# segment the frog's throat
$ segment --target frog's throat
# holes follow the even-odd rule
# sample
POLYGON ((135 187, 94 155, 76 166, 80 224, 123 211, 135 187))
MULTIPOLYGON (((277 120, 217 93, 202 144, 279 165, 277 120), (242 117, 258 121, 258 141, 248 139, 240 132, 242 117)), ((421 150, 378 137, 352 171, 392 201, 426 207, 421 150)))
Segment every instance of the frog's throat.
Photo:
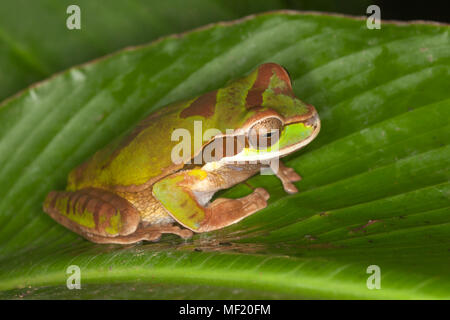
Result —
POLYGON ((230 157, 225 157, 221 159, 221 162, 227 163, 231 163, 247 161, 264 161, 283 157, 298 150, 307 145, 318 135, 321 125, 319 117, 317 115, 303 122, 293 123, 285 126, 278 141, 273 145, 265 149, 245 148, 237 155, 230 157))

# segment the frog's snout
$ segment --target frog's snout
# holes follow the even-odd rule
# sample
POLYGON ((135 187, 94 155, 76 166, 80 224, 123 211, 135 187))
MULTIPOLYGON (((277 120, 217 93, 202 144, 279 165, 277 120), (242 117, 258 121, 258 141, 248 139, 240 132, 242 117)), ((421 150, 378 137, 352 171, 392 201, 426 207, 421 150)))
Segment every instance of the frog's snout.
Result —
POLYGON ((319 130, 320 130, 321 124, 321 122, 318 114, 316 110, 314 109, 313 115, 303 122, 305 125, 306 126, 313 127, 314 131, 319 130))

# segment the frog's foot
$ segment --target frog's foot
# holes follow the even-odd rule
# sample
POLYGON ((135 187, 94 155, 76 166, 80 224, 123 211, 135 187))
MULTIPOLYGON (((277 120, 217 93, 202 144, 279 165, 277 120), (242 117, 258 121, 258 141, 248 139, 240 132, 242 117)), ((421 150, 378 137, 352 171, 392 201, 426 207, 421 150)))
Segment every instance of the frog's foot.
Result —
POLYGON ((281 161, 279 167, 279 168, 284 176, 286 176, 289 181, 294 182, 300 181, 302 178, 293 168, 285 166, 281 161))
POLYGON ((281 161, 279 161, 277 170, 273 170, 277 176, 281 181, 284 189, 287 193, 293 194, 298 192, 298 189, 296 187, 292 182, 296 182, 301 180, 301 176, 296 173, 293 168, 288 167, 284 165, 281 161))
POLYGON ((200 225, 197 232, 206 232, 222 228, 238 222, 248 216, 266 207, 267 205, 267 201, 271 195, 263 188, 256 188, 253 193, 245 197, 237 199, 218 198, 207 206, 205 212, 205 218, 200 225))
POLYGON ((155 242, 160 240, 162 234, 175 234, 185 239, 192 237, 193 233, 191 230, 174 226, 168 225, 170 226, 161 226, 141 227, 137 229, 134 233, 126 236, 104 237, 92 234, 86 234, 85 238, 93 242, 98 243, 125 244, 130 244, 142 241, 151 241, 155 242))

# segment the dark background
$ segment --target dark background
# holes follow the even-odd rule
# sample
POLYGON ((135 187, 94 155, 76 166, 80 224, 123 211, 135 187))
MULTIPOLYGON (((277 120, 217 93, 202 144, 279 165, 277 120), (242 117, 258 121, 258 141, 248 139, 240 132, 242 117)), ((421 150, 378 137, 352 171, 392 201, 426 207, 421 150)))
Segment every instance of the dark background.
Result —
POLYGON ((444 22, 450 22, 450 14, 449 7, 450 1, 407 1, 386 0, 374 1, 381 9, 381 19, 408 20, 430 20, 444 22))
POLYGON ((286 8, 298 10, 311 10, 333 12, 351 14, 360 16, 365 14, 367 6, 371 4, 375 4, 379 6, 381 10, 381 19, 388 20, 430 20, 442 22, 450 22, 450 0, 409 1, 397 0, 374 0, 370 1, 362 0, 338 0, 333 3, 329 1, 297 0, 285 0, 286 8))

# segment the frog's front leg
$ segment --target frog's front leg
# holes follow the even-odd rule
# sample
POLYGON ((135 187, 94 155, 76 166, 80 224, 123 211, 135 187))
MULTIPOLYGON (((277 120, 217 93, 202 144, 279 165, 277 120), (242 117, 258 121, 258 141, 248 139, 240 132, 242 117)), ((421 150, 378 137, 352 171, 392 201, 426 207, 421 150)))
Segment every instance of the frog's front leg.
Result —
POLYGON ((266 207, 267 205, 267 201, 270 196, 266 190, 262 188, 256 188, 251 194, 245 197, 237 199, 233 199, 219 198, 212 202, 206 209, 206 216, 205 221, 200 225, 199 232, 209 231, 219 229, 235 223, 252 214, 266 207))
POLYGON ((301 176, 296 173, 293 169, 284 165, 282 161, 278 158, 278 163, 273 162, 272 161, 270 166, 272 170, 281 181, 284 189, 287 193, 293 194, 298 192, 298 190, 294 184, 291 182, 296 182, 301 180, 301 176))
POLYGON ((48 213, 52 218, 71 230, 79 234, 90 241, 98 243, 110 243, 129 244, 144 240, 151 241, 155 241, 159 239, 163 233, 173 233, 185 238, 189 238, 192 234, 191 230, 181 229, 177 226, 160 226, 144 227, 140 224, 141 219, 139 211, 125 199, 111 192, 105 190, 94 188, 86 188, 82 190, 61 192, 55 191, 49 193, 44 204, 44 211, 48 213))
POLYGON ((173 217, 182 225, 196 232, 206 232, 222 228, 231 225, 260 210, 267 206, 267 201, 270 196, 263 188, 256 188, 251 194, 239 199, 233 199, 219 198, 210 203, 209 201, 216 191, 229 187, 228 182, 219 175, 200 169, 194 169, 177 173, 167 177, 156 183, 153 188, 153 194, 173 217))

